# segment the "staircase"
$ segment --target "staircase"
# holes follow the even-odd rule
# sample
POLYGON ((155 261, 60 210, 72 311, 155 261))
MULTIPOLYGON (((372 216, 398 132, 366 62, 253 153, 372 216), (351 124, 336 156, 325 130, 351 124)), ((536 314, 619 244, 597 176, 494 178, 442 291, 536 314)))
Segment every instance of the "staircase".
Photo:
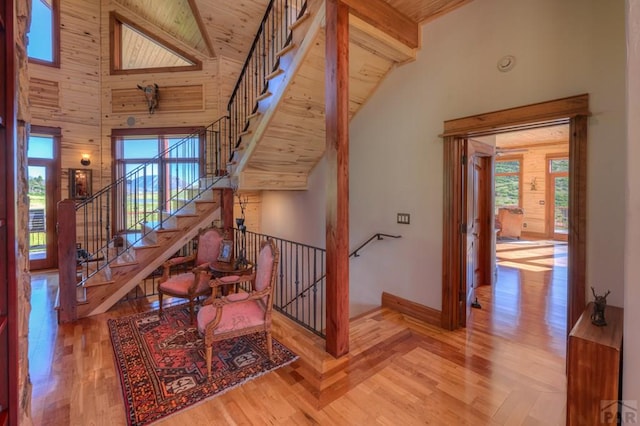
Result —
MULTIPOLYGON (((207 141, 198 156, 205 163, 189 175, 198 176, 193 182, 181 183, 178 191, 170 197, 162 193, 157 196, 166 201, 162 210, 147 209, 148 199, 130 199, 131 194, 147 194, 147 188, 131 188, 131 182, 147 182, 148 164, 144 164, 76 207, 74 224, 66 224, 68 230, 66 262, 60 255, 60 263, 75 269, 60 273, 61 300, 61 310, 77 312, 77 317, 85 317, 105 312, 195 236, 200 229, 221 218, 221 190, 229 187, 232 178, 240 190, 306 190, 308 175, 324 155, 325 145, 324 89, 325 47, 325 4, 323 0, 278 0, 270 3, 228 106, 228 115, 211 124, 202 134, 194 134, 170 149, 182 149, 196 139, 207 141), (90 248, 88 256, 76 262, 75 242, 81 242, 83 248, 90 248), (122 213, 136 206, 132 213, 122 213)), ((381 81, 395 66, 415 59, 415 50, 352 14, 349 21, 350 48, 349 113, 352 118, 372 94, 381 81)))

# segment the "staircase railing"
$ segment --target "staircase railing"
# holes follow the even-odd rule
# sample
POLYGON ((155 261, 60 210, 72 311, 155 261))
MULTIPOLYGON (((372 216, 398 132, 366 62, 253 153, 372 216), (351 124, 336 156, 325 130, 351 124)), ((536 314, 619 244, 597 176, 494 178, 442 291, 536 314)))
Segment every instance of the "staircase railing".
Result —
MULTIPOLYGON (((326 276, 325 249, 299 243, 263 234, 255 233, 248 231, 244 234, 235 228, 235 254, 239 253, 244 240, 245 249, 248 260, 255 263, 257 259, 261 241, 267 238, 273 239, 280 252, 280 261, 276 291, 274 295, 274 308, 281 313, 312 332, 324 338, 326 311, 325 299, 326 291, 326 276)), ((381 233, 376 233, 352 252, 348 257, 359 257, 359 252, 374 240, 382 240, 386 237, 391 238, 401 238, 401 236, 381 233)))
POLYGON ((271 0, 268 6, 234 89, 228 103, 228 111, 231 123, 230 142, 233 147, 237 147, 240 141, 240 135, 248 129, 250 116, 256 112, 258 107, 258 98, 268 90, 268 81, 271 74, 277 71, 280 59, 278 54, 291 40, 292 35, 291 26, 305 13, 307 6, 307 0, 271 0))
MULTIPOLYGON (((83 281, 94 275, 116 259, 126 247, 142 241, 148 233, 156 229, 162 229, 169 218, 183 209, 192 200, 199 197, 226 174, 226 161, 230 148, 227 144, 228 126, 228 117, 222 117, 210 125, 183 138, 169 143, 169 147, 152 159, 142 163, 77 205, 76 209, 78 256, 79 265, 83 273, 83 281)), ((121 173, 126 171, 124 164, 117 163, 121 173)))

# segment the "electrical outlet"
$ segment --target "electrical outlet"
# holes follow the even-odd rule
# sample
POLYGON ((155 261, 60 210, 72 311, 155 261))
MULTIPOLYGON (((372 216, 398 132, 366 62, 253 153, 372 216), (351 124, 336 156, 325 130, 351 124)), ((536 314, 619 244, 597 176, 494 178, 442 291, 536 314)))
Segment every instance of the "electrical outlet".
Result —
POLYGON ((402 224, 410 224, 410 214, 408 213, 397 213, 397 223, 402 224))

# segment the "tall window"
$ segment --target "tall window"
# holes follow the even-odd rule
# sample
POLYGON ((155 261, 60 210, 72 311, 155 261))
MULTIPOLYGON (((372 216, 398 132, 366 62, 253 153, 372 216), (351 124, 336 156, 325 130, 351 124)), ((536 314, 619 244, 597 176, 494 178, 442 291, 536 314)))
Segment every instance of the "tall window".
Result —
POLYGON ((59 0, 32 0, 32 10, 31 23, 28 35, 28 42, 27 51, 29 59, 33 62, 45 65, 59 67, 59 44, 60 34, 59 29, 60 25, 59 0))
POLYGON ((522 187, 521 183, 522 177, 522 158, 503 158, 495 161, 495 208, 521 206, 521 201, 522 187))
POLYGON ((190 191, 197 187, 202 168, 201 161, 202 142, 199 136, 190 135, 191 129, 163 129, 113 130, 115 161, 115 180, 124 179, 118 190, 116 203, 117 209, 116 222, 116 232, 136 232, 142 229, 143 224, 161 220, 163 212, 174 211, 181 207, 181 203, 190 198, 190 191))

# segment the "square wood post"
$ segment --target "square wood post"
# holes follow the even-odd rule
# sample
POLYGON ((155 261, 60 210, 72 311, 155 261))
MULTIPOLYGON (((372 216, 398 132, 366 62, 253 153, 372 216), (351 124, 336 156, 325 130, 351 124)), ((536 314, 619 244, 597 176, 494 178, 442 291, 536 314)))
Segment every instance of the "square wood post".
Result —
POLYGON ((349 214, 348 177, 349 157, 348 153, 349 143, 348 127, 349 123, 349 7, 339 0, 326 0, 326 47, 325 78, 326 152, 328 169, 327 184, 326 239, 327 258, 326 272, 326 301, 327 305, 326 338, 326 351, 337 358, 349 352, 349 231, 348 220, 349 214))

